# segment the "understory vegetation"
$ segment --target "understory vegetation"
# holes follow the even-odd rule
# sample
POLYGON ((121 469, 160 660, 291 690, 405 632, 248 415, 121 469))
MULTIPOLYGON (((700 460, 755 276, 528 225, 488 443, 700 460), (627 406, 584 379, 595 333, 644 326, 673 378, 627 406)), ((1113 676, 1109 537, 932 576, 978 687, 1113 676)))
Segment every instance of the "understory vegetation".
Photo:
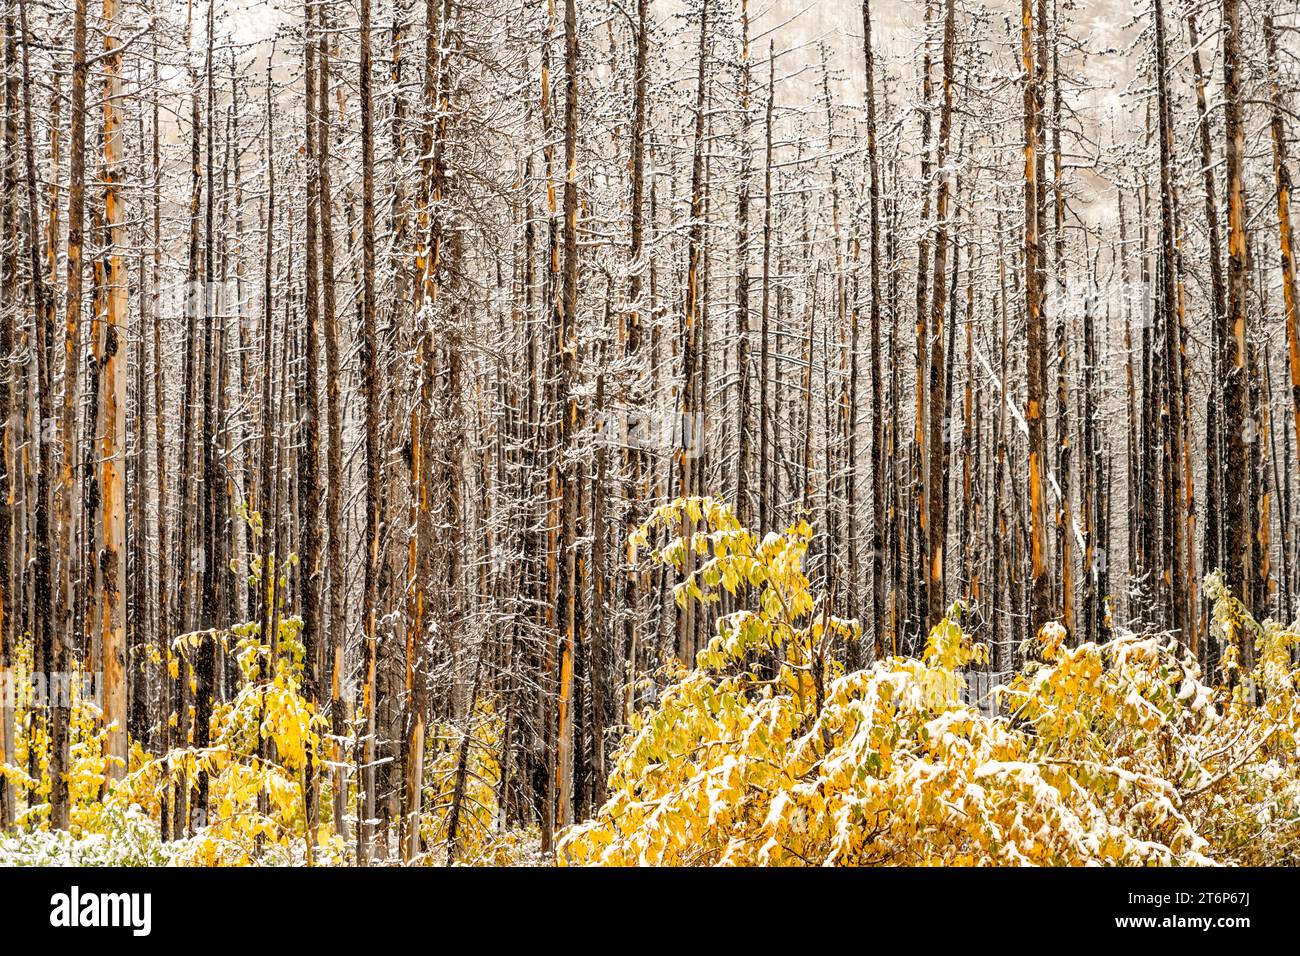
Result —
MULTIPOLYGON (((633 545, 680 574, 674 591, 679 605, 721 604, 717 632, 687 670, 637 716, 615 755, 605 803, 593 819, 560 832, 554 861, 563 864, 771 865, 1288 864, 1300 863, 1300 803, 1297 629, 1271 620, 1256 622, 1214 573, 1205 582, 1217 638, 1225 649, 1217 674, 1203 674, 1190 651, 1168 634, 1117 631, 1105 643, 1072 643, 1058 624, 1046 625, 1024 650, 1024 666, 988 700, 972 699, 968 675, 988 665, 988 649, 963 632, 960 602, 932 629, 920 658, 893 656, 847 673, 835 645, 860 638, 860 623, 836 615, 831 595, 814 592, 803 567, 813 528, 804 520, 762 538, 742 526, 729 506, 711 497, 664 504, 633 536, 633 545), (1244 668, 1239 649, 1253 637, 1254 664, 1244 668)), ((153 755, 133 741, 126 776, 111 783, 97 705, 80 699, 72 709, 69 830, 48 827, 48 742, 39 709, 18 708, 15 758, 2 772, 21 800, 16 829, 0 838, 0 863, 13 864, 212 865, 281 864, 337 865, 355 861, 346 835, 306 802, 313 773, 322 781, 319 807, 332 804, 328 769, 356 740, 331 740, 324 719, 303 696, 300 621, 286 616, 268 644, 258 624, 178 638, 165 665, 173 671, 206 640, 220 641, 238 662, 239 690, 212 714, 209 746, 187 744, 153 755), (211 817, 186 838, 161 842, 160 817, 169 779, 173 793, 208 786, 211 817)), ((440 726, 429 733, 417 864, 552 862, 537 852, 536 832, 506 829, 498 806, 503 722, 493 700, 478 702, 468 735, 440 726)), ((31 664, 29 643, 17 655, 19 673, 31 664)))

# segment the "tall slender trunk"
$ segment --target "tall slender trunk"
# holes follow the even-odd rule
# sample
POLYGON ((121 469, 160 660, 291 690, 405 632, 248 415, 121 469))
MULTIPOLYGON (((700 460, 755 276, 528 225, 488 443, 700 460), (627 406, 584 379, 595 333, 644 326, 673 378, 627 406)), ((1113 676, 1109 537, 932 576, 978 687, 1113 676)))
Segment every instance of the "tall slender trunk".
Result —
MULTIPOLYGON (((1067 311, 1058 305, 1056 319, 1057 381, 1056 398, 1056 438, 1058 483, 1057 536, 1061 619, 1064 626, 1073 635, 1075 631, 1073 543, 1074 521, 1072 510, 1072 441, 1070 426, 1068 380, 1069 366, 1067 311)), ((1061 134, 1063 122, 1062 101, 1059 61, 1059 35, 1054 31, 1051 49, 1052 99, 1052 185, 1054 218, 1053 279, 1058 298, 1063 299, 1065 291, 1065 207, 1061 134)), ((1053 0, 1053 21, 1055 29, 1059 31, 1059 14, 1057 2, 1053 0)))
MULTIPOLYGON (((214 137, 215 88, 213 84, 214 4, 208 3, 204 73, 207 90, 206 109, 204 215, 200 287, 191 288, 190 294, 201 302, 203 325, 200 424, 201 498, 197 510, 202 539, 199 546, 201 579, 201 592, 197 627, 210 633, 197 650, 195 665, 195 746, 206 747, 210 741, 210 722, 216 689, 216 659, 217 589, 219 585, 218 508, 222 490, 217 470, 218 416, 217 403, 217 341, 216 318, 218 304, 213 293, 214 217, 214 137)), ((197 784, 195 812, 199 819, 207 819, 210 779, 206 770, 200 768, 197 784)), ((197 118, 197 88, 193 96, 193 116, 197 118)), ((268 139, 271 135, 271 120, 268 108, 268 139)), ((194 134, 197 147, 198 125, 196 121, 194 134)))
MULTIPOLYGON (((1223 346, 1228 337, 1221 235, 1211 139, 1210 118, 1206 100, 1206 86, 1194 13, 1187 14, 1188 35, 1195 86, 1209 264, 1211 276, 1210 380, 1206 398, 1206 502, 1217 502, 1222 500, 1224 432, 1224 404, 1223 381, 1225 370, 1223 346)), ((1221 568, 1223 554, 1222 509, 1217 506, 1206 507, 1206 523, 1202 547, 1202 564, 1205 571, 1221 568)), ((1199 610, 1202 628, 1207 629, 1209 608, 1199 610)), ((1205 647, 1200 658, 1205 662, 1205 647)))
POLYGON ((750 407, 750 347, 749 310, 750 275, 749 266, 750 242, 750 201, 752 150, 750 140, 751 67, 749 37, 750 24, 748 0, 741 0, 741 87, 740 91, 741 131, 739 144, 741 165, 736 214, 738 224, 736 250, 738 273, 736 289, 736 370, 737 382, 736 405, 736 434, 737 448, 734 489, 736 513, 742 524, 748 524, 750 512, 749 501, 750 441, 749 429, 750 407))
MULTIPOLYGON (((643 352, 643 318, 648 312, 642 300, 643 274, 647 267, 644 256, 645 210, 645 142, 647 119, 649 37, 648 32, 648 0, 638 0, 633 85, 633 119, 630 148, 631 206, 629 216, 629 311, 625 334, 624 355, 633 365, 639 395, 645 386, 646 358, 643 352)), ((636 562, 630 542, 641 517, 640 501, 646 496, 646 460, 640 448, 628 447, 625 456, 628 475, 625 484, 624 540, 627 544, 627 564, 623 593, 624 648, 626 661, 624 723, 629 722, 640 651, 643 573, 634 567, 636 562)), ((760 500, 763 493, 760 463, 760 500)))
POLYGON ((563 827, 573 823, 573 730, 574 656, 576 641, 578 591, 576 522, 578 507, 578 468, 571 448, 578 425, 577 362, 578 247, 577 242, 577 134, 578 130, 579 50, 575 0, 565 0, 564 19, 566 85, 564 129, 565 175, 563 194, 563 244, 564 268, 562 296, 557 298, 558 328, 561 367, 560 394, 562 401, 561 447, 566 455, 562 483, 560 556, 563 566, 561 612, 564 618, 560 640, 557 712, 557 826, 563 827))
POLYGON ((59 510, 57 520, 60 531, 59 611, 61 625, 65 633, 70 631, 73 618, 73 556, 76 552, 72 504, 76 496, 75 469, 81 357, 81 323, 83 232, 85 197, 85 177, 86 49, 86 0, 77 0, 74 8, 73 31, 73 57, 70 93, 68 223, 66 274, 63 401, 60 422, 60 440, 62 448, 62 465, 56 503, 59 510))
POLYGON ((869 192, 870 344, 872 429, 872 619, 875 660, 885 658, 885 534, 886 519, 885 480, 886 456, 883 399, 883 371, 881 367, 880 202, 881 189, 878 150, 875 81, 875 63, 869 0, 863 0, 863 28, 866 76, 867 150, 870 180, 869 192))
MULTIPOLYGON (((161 150, 159 80, 160 64, 157 19, 151 23, 152 94, 151 98, 152 236, 151 293, 153 396, 157 516, 157 610, 155 636, 159 665, 157 712, 159 731, 157 753, 168 753, 171 743, 171 698, 170 675, 172 622, 171 613, 171 541, 169 531, 164 368, 162 345, 161 272, 162 256, 161 213, 161 150)), ((163 788, 160 801, 160 828, 162 840, 172 837, 172 789, 169 785, 163 788)))
MULTIPOLYGON (((1245 140, 1241 83, 1240 0, 1223 0, 1223 71, 1228 217, 1228 250, 1226 331, 1229 335, 1220 345, 1226 373, 1223 377, 1225 402, 1224 441, 1225 453, 1224 490, 1227 501, 1224 526, 1224 558, 1228 586, 1251 609, 1252 566, 1250 534, 1249 445, 1253 432, 1248 394, 1247 303, 1249 281, 1245 209, 1246 197, 1244 180, 1245 140)), ((1244 665, 1249 666, 1253 656, 1248 637, 1244 665)))
POLYGON ((947 355, 945 345, 945 320, 947 308, 947 257, 949 241, 948 209, 951 190, 951 174, 947 167, 952 121, 953 78, 955 51, 955 0, 945 0, 944 36, 942 54, 942 81, 937 161, 939 177, 936 205, 933 282, 929 339, 929 456, 926 485, 927 491, 926 519, 928 523, 928 609, 927 630, 937 624, 946 611, 945 564, 945 543, 947 531, 946 449, 948 445, 947 355))
POLYGON ((1169 101, 1163 10, 1162 0, 1155 0, 1155 36, 1160 142, 1161 196, 1162 310, 1168 400, 1163 404, 1167 416, 1166 439, 1170 453, 1169 464, 1170 486, 1168 493, 1170 504, 1166 526, 1172 622, 1189 646, 1194 646, 1194 622, 1188 602, 1194 583, 1190 580, 1186 563, 1185 441, 1184 418, 1186 403, 1183 393, 1183 357, 1180 308, 1181 292, 1180 264, 1177 259, 1175 231, 1176 199, 1173 165, 1172 107, 1169 101))
MULTIPOLYGON (((13 502, 17 497, 15 486, 20 483, 14 448, 18 430, 12 422, 17 415, 19 389, 15 389, 14 335, 22 306, 18 301, 9 301, 0 320, 0 673, 8 673, 13 653, 14 615, 13 605, 20 605, 14 585, 14 567, 21 564, 14 552, 13 502)), ((3 194, 0 198, 0 234, 9 235, 16 222, 17 181, 15 173, 16 153, 9 146, 9 131, 17 126, 17 104, 6 97, 3 136, 6 147, 6 159, 0 178, 3 194)), ((0 763, 8 763, 15 746, 14 708, 0 705, 0 763)), ((13 824, 15 816, 15 790, 4 775, 0 775, 0 831, 7 831, 13 824)), ((17 45, 12 39, 14 28, 11 3, 6 21, 3 53, 6 73, 11 73, 17 45)), ((5 284, 13 288, 17 283, 17 257, 11 246, 0 259, 5 284)))
MULTIPOLYGON (((31 346, 35 354, 38 425, 49 420, 52 410, 52 386, 51 359, 53 324, 42 274, 40 259, 38 178, 36 174, 31 74, 28 41, 27 0, 18 0, 22 45, 22 100, 27 210, 26 238, 29 256, 29 284, 32 322, 31 346)), ((33 464, 36 474, 34 512, 35 535, 32 602, 35 646, 48 674, 65 674, 68 670, 64 635, 54 619, 51 589, 52 539, 49 476, 52 471, 47 442, 37 441, 33 464)), ((56 691, 49 707, 51 806, 51 824, 65 830, 68 825, 68 784, 65 773, 70 769, 68 748, 70 704, 56 691)), ((121 731, 125 733, 125 697, 120 700, 121 731)))
POLYGON ((1278 69, 1277 46, 1277 32, 1271 14, 1264 17, 1264 29, 1269 81, 1270 123, 1279 229, 1279 241, 1286 323, 1293 417, 1293 423, 1296 430, 1297 448, 1300 448, 1300 332, 1298 332, 1295 248, 1290 209, 1291 179, 1289 169, 1278 69))
POLYGON ((1041 283, 1039 216, 1041 187, 1038 174, 1037 148, 1040 95, 1035 72, 1031 0, 1022 0, 1022 57, 1024 156, 1024 221, 1025 291, 1027 330, 1026 349, 1027 395, 1025 416, 1029 431, 1028 454, 1031 530, 1031 571, 1032 583, 1029 627, 1033 635, 1049 620, 1051 613, 1049 571, 1047 561, 1047 534, 1044 486, 1047 441, 1043 409, 1046 394, 1045 329, 1041 283))
POLYGON ((381 529, 382 524, 381 501, 380 395, 377 359, 378 344, 375 317, 376 313, 374 165, 370 27, 371 0, 360 0, 360 33, 359 92, 361 115, 362 184, 362 231, 361 374, 365 399, 366 504, 366 534, 362 616, 363 624, 362 716, 364 723, 362 742, 358 749, 358 769, 365 799, 359 810, 363 815, 357 834, 358 861, 364 865, 369 859, 375 803, 375 742, 376 674, 379 636, 377 622, 381 529))
POLYGON ((346 678, 345 644, 347 620, 345 605, 346 587, 343 560, 346 544, 341 513, 346 474, 343 463, 343 436, 340 391, 342 383, 339 319, 336 305, 330 147, 331 141, 330 65, 331 23, 329 3, 316 4, 319 24, 317 56, 319 73, 317 117, 320 219, 322 315, 325 340, 326 381, 325 386, 328 441, 327 467, 326 522, 328 530, 329 632, 331 689, 330 704, 332 743, 332 783, 334 832, 346 839, 347 776, 340 742, 346 733, 347 716, 342 687, 346 678))
MULTIPOLYGON (((306 406, 302 412, 305 435, 299 463, 303 551, 302 560, 302 638, 305 656, 303 689, 306 702, 317 707, 320 699, 321 659, 321 597, 322 490, 317 483, 321 468, 319 378, 320 347, 318 230, 320 215, 319 178, 316 119, 316 49, 315 22, 309 2, 304 5, 304 133, 306 157, 306 181, 304 351, 306 406)), ((313 832, 318 822, 318 769, 309 755, 304 781, 308 832, 313 832)))
POLYGON ((772 429, 769 393, 771 334, 770 326, 771 288, 772 283, 771 270, 773 227, 773 118, 775 103, 775 65, 774 42, 770 40, 768 57, 769 71, 765 117, 763 257, 760 326, 759 453, 759 502, 758 525, 761 532, 765 532, 771 525, 773 518, 771 500, 774 469, 772 463, 772 429))
POLYGON ((928 290, 927 276, 931 259, 930 240, 932 156, 931 151, 932 117, 932 73, 931 28, 933 13, 933 0, 926 0, 922 60, 922 102, 920 107, 922 122, 920 178, 919 185, 923 193, 917 259, 915 333, 916 364, 915 405, 915 429, 912 453, 916 551, 915 594, 917 621, 922 641, 930 618, 929 583, 930 579, 929 540, 931 497, 928 448, 936 436, 928 434, 930 423, 927 407, 928 397, 926 383, 928 368, 927 353, 929 342, 927 298, 928 290))
MULTIPOLYGON (((676 451, 679 495, 685 497, 699 494, 702 486, 699 463, 695 460, 698 449, 691 446, 691 429, 700 411, 697 401, 701 363, 699 326, 702 320, 700 277, 704 242, 704 159, 705 105, 708 51, 709 0, 702 2, 697 56, 697 78, 695 94, 687 260, 682 321, 682 368, 681 393, 679 398, 681 439, 676 451)), ((693 664, 697 649, 698 611, 689 603, 677 613, 677 656, 687 666, 693 664)), ((688 546, 684 573, 689 576, 694 570, 696 558, 688 546)), ((685 541, 694 533, 694 523, 684 518, 680 532, 685 541)))

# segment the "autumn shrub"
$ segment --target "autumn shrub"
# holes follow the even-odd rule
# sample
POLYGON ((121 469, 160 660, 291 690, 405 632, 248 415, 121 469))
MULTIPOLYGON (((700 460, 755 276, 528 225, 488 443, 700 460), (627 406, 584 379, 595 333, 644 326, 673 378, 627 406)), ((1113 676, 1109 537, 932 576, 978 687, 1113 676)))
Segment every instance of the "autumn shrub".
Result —
POLYGON ((420 824, 422 845, 427 849, 411 862, 437 866, 447 862, 470 866, 511 865, 519 861, 531 836, 523 831, 506 831, 501 825, 498 797, 501 780, 500 756, 505 723, 492 698, 480 695, 464 721, 438 721, 431 726, 428 737, 420 824))
POLYGON ((294 616, 281 618, 273 640, 266 643, 260 622, 250 622, 225 631, 185 635, 173 644, 173 672, 181 673, 174 660, 185 661, 199 651, 204 641, 215 641, 236 660, 239 688, 232 701, 217 705, 211 718, 208 746, 197 746, 192 737, 158 757, 147 760, 129 776, 122 790, 140 800, 159 799, 163 792, 186 793, 202 773, 207 775, 209 791, 209 819, 172 849, 173 862, 184 865, 246 865, 253 862, 296 863, 309 841, 306 796, 309 768, 321 766, 324 720, 302 694, 304 650, 301 640, 301 620, 294 616))
POLYGON ((157 822, 138 806, 125 804, 120 801, 101 803, 92 813, 85 814, 80 823, 69 831, 44 827, 24 827, 0 836, 0 864, 8 866, 164 866, 169 862, 168 847, 160 840, 157 822))
POLYGON ((1300 862, 1300 783, 1297 778, 1297 672, 1293 664, 1297 632, 1271 621, 1255 623, 1214 574, 1206 581, 1225 667, 1212 683, 1203 678, 1190 654, 1171 636, 1119 633, 1106 642, 1070 646, 1060 625, 1047 625, 1024 654, 1028 662, 999 693, 998 712, 989 716, 965 701, 963 672, 986 661, 986 649, 963 632, 958 606, 930 633, 921 658, 893 657, 846 675, 831 654, 835 641, 859 638, 857 624, 834 616, 825 595, 815 596, 802 566, 812 531, 804 521, 762 539, 740 526, 729 506, 712 499, 687 499, 659 507, 635 538, 644 547, 653 535, 667 540, 652 557, 687 575, 676 587, 677 601, 714 603, 724 591, 746 608, 725 615, 692 669, 638 717, 616 756, 607 802, 594 818, 561 834, 558 859, 567 864, 746 865, 1282 864, 1300 862), (1238 650, 1245 630, 1253 633, 1257 663, 1245 674, 1238 650))
MULTIPOLYGON (((334 832, 328 811, 308 838, 305 793, 309 767, 323 768, 326 759, 325 722, 301 692, 304 651, 299 617, 280 617, 274 642, 264 643, 261 622, 248 622, 227 630, 187 633, 173 641, 163 662, 173 681, 186 681, 193 697, 196 656, 208 641, 234 661, 239 684, 232 700, 214 707, 207 746, 195 744, 191 706, 184 736, 160 755, 147 752, 140 741, 131 740, 130 765, 118 781, 109 776, 102 713, 92 700, 75 699, 70 714, 70 828, 64 832, 48 826, 48 741, 41 708, 22 698, 16 713, 16 760, 0 768, 17 792, 26 796, 17 827, 0 840, 0 864, 33 865, 343 865, 350 863, 350 843, 334 832), (160 839, 162 809, 194 788, 201 772, 208 776, 209 814, 190 832, 165 842, 160 839)), ((499 755, 504 722, 490 697, 480 696, 465 721, 435 721, 428 733, 420 830, 423 850, 409 862, 416 864, 510 865, 526 857, 537 834, 502 830, 497 799, 500 777, 499 755)), ((17 686, 26 687, 32 642, 24 641, 16 652, 17 686)), ((320 807, 330 807, 329 773, 319 773, 320 807)), ((172 714, 171 734, 179 738, 181 724, 172 714)), ((342 752, 351 752, 355 737, 343 741, 342 752)), ((354 794, 348 812, 355 815, 354 794)))
MULTIPOLYGON (((116 781, 110 778, 103 713, 93 700, 74 695, 69 713, 69 830, 49 829, 49 743, 44 710, 20 693, 15 710, 15 759, 0 768, 16 792, 26 795, 16 828, 0 845, 0 861, 7 863, 74 862, 125 865, 190 864, 225 865, 304 862, 308 851, 304 797, 309 761, 320 767, 323 720, 301 693, 303 651, 300 618, 283 617, 271 644, 263 643, 261 627, 256 621, 226 630, 184 634, 171 643, 166 663, 173 680, 186 680, 195 693, 193 657, 209 640, 235 659, 240 684, 233 700, 216 706, 210 722, 210 742, 204 747, 194 743, 192 707, 186 736, 162 754, 147 753, 140 741, 131 741, 130 764, 116 781), (202 772, 208 777, 210 813, 187 838, 161 843, 159 820, 165 801, 190 791, 202 772)), ((328 826, 313 838, 312 853, 318 863, 344 856, 328 826)), ((16 647, 16 687, 27 688, 31 664, 31 641, 23 640, 16 647)), ((179 722, 171 715, 172 733, 179 734, 179 722)))

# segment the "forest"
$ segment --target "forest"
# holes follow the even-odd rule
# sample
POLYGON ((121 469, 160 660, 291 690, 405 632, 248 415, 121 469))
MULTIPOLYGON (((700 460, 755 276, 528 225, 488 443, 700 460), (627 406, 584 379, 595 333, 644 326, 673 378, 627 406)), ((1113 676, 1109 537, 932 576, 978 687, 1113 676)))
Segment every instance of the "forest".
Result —
POLYGON ((1300 863, 1300 343, 1290 167, 1300 111, 1300 3, 1288 0, 477 0, 0 0, 0 865, 1279 865, 1300 863))

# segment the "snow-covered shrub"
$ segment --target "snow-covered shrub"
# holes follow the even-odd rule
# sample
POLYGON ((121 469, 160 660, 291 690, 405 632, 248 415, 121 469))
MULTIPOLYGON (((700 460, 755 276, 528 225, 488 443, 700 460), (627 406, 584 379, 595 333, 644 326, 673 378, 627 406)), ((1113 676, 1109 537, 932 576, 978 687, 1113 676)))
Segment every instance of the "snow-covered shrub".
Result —
POLYGON ((23 829, 0 837, 0 866, 159 866, 168 863, 168 851, 160 841, 157 824, 138 805, 126 805, 119 801, 110 801, 100 806, 94 816, 70 831, 43 828, 23 829))
POLYGON ((856 624, 833 617, 825 598, 814 598, 801 565, 812 532, 804 522, 761 541, 741 527, 728 507, 711 499, 690 499, 661 507, 639 534, 667 530, 670 541, 655 557, 679 570, 696 565, 677 589, 678 601, 717 601, 720 589, 752 597, 752 608, 727 615, 691 670, 638 719, 616 758, 608 801, 593 820, 565 831, 559 842, 560 862, 580 864, 762 865, 912 865, 1293 863, 1300 857, 1300 789, 1297 782, 1297 673, 1290 661, 1297 634, 1272 622, 1256 625, 1213 576, 1207 583, 1219 637, 1229 648, 1223 684, 1206 684, 1185 649, 1168 637, 1122 634, 1106 643, 1068 647, 1061 627, 1045 626, 1029 663, 1003 691, 999 715, 987 716, 962 702, 962 667, 984 660, 985 650, 961 631, 958 607, 932 631, 921 659, 894 657, 844 675, 828 655, 829 642, 858 633, 856 624), (1250 700, 1233 650, 1246 626, 1257 632, 1258 662, 1249 678, 1264 692, 1262 705, 1250 700))

